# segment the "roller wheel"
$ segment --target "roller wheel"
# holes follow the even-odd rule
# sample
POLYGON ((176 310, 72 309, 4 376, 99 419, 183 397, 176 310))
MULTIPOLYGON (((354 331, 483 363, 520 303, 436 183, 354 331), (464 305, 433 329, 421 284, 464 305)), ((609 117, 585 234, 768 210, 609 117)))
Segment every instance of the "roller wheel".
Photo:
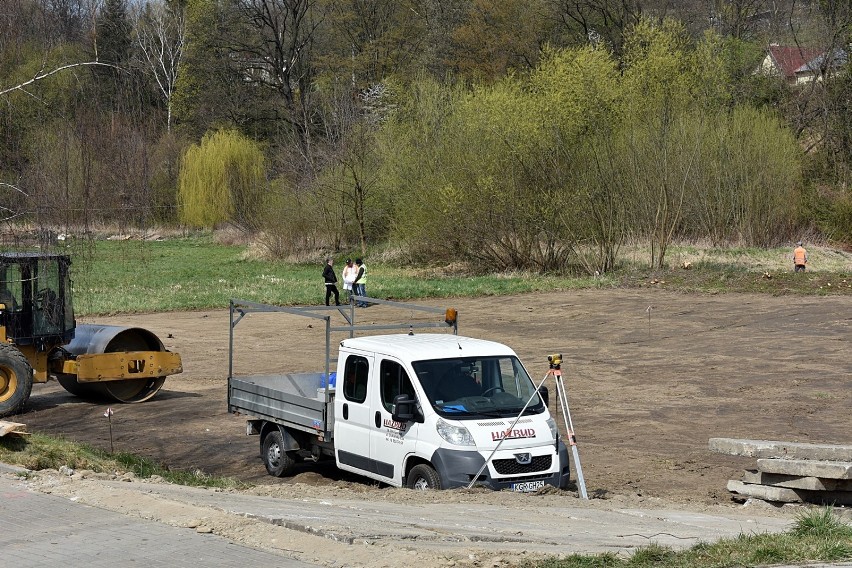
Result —
POLYGON ((441 483, 440 478, 436 470, 428 464, 419 464, 414 467, 407 476, 406 485, 409 489, 422 490, 437 490, 441 489, 441 483))
MULTIPOLYGON (((56 378, 62 387, 71 394, 85 398, 111 400, 123 403, 134 403, 143 402, 153 397, 161 389, 167 377, 146 377, 96 383, 79 383, 74 375, 58 374, 56 378)), ((149 332, 143 330, 125 329, 110 338, 103 352, 108 353, 112 352, 157 350, 159 341, 149 332)), ((90 352, 84 342, 82 350, 72 350, 76 354, 90 352)))
POLYGON ((283 437, 277 429, 268 434, 264 440, 262 448, 262 457, 268 473, 273 476, 278 477, 284 477, 291 474, 296 463, 291 454, 284 449, 283 437))
MULTIPOLYGON (((146 401, 155 395, 164 384, 165 377, 155 377, 105 382, 100 384, 107 395, 116 400, 123 403, 133 403, 146 401)), ((149 345, 144 338, 138 335, 124 332, 111 341, 105 352, 112 352, 144 350, 150 349, 149 345)))
POLYGON ((145 378, 117 381, 111 381, 103 384, 104 389, 112 399, 124 403, 134 403, 143 402, 153 397, 161 388, 165 381, 166 377, 156 377, 152 378, 145 378))
POLYGON ((0 342, 0 417, 20 412, 28 401, 33 385, 33 371, 27 359, 16 347, 0 342))
POLYGON ((68 392, 76 396, 85 397, 91 393, 83 386, 78 383, 75 376, 66 374, 57 374, 56 377, 60 385, 68 392))

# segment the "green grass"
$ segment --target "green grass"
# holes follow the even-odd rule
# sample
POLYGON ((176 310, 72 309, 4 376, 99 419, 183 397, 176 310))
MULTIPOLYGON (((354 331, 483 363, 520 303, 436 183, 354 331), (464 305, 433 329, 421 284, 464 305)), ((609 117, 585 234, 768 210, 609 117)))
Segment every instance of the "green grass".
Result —
POLYGON ((89 446, 42 434, 34 434, 26 436, 7 436, 0 438, 0 462, 17 465, 30 470, 57 469, 64 466, 77 470, 89 470, 95 472, 121 475, 130 472, 141 478, 149 478, 156 475, 162 477, 165 481, 182 485, 221 488, 231 488, 246 487, 243 483, 231 478, 211 476, 199 471, 172 470, 167 466, 158 464, 147 458, 124 452, 111 453, 89 446))
MULTIPOLYGON (((73 268, 75 312, 80 315, 226 308, 230 297, 281 305, 319 304, 324 298, 324 286, 321 278, 322 264, 296 264, 247 258, 246 247, 216 244, 209 238, 194 237, 146 243, 102 241, 96 242, 91 254, 75 258, 73 268)), ((437 270, 431 271, 374 263, 367 258, 368 272, 367 292, 374 297, 403 300, 430 297, 504 295, 543 290, 568 289, 610 284, 615 281, 523 273, 480 276, 446 275, 437 270)), ((343 261, 338 261, 334 267, 342 271, 343 261)))
MULTIPOLYGON (((230 297, 282 305, 316 305, 323 300, 324 288, 321 278, 322 263, 290 263, 252 258, 245 246, 217 244, 209 235, 150 242, 130 241, 95 241, 74 256, 73 272, 76 314, 83 315, 225 308, 230 297)), ((829 249, 811 251, 812 271, 796 275, 789 270, 787 249, 703 249, 693 246, 671 246, 668 255, 670 267, 660 271, 648 270, 645 256, 639 248, 624 254, 618 270, 602 276, 516 272, 479 275, 452 267, 407 267, 373 261, 366 255, 369 272, 367 292, 374 297, 399 300, 506 295, 530 292, 599 288, 625 288, 648 287, 698 293, 749 292, 779 295, 794 294, 828 295, 852 294, 852 255, 829 249), (680 268, 685 261, 693 262, 690 270, 680 268)), ((335 266, 339 273, 343 266, 341 253, 335 266)))
POLYGON ((784 533, 776 534, 741 534, 735 538, 723 539, 713 543, 701 543, 685 550, 677 551, 665 546, 654 544, 639 548, 630 557, 620 557, 612 553, 597 555, 575 555, 528 562, 522 566, 530 568, 723 568, 811 562, 837 562, 852 559, 852 526, 842 522, 829 508, 807 509, 799 515, 791 529, 784 533))

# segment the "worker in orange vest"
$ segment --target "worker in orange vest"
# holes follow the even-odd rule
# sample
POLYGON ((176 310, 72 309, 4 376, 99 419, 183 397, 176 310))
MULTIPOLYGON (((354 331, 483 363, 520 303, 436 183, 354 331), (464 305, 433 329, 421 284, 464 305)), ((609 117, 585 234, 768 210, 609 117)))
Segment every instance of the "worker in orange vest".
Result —
POLYGON ((803 273, 806 269, 808 258, 806 249, 802 246, 802 242, 798 241, 793 253, 794 271, 797 272, 802 271, 803 273))

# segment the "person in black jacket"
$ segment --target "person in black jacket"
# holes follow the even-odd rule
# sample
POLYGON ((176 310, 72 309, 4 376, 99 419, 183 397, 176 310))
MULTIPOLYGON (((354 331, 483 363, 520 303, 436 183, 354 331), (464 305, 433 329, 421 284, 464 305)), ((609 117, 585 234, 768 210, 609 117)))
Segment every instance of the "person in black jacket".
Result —
POLYGON ((337 277, 333 268, 333 259, 329 257, 326 260, 326 265, 323 271, 323 276, 325 283, 326 290, 325 299, 325 305, 330 305, 330 298, 333 293, 335 300, 335 305, 340 305, 339 296, 339 291, 336 285, 337 281, 337 277))

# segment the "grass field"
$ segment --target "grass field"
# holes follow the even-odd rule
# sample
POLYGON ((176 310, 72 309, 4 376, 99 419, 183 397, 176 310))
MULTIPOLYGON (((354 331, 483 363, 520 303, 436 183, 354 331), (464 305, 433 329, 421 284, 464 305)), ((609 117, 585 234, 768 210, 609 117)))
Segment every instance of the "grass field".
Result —
MULTIPOLYGON (((324 298, 324 286, 321 279, 322 263, 292 263, 259 260, 248 254, 246 246, 217 244, 211 236, 151 241, 97 241, 83 253, 75 254, 72 269, 77 314, 82 315, 224 308, 231 297, 281 305, 320 304, 324 298)), ((456 267, 402 267, 388 263, 373 262, 366 256, 369 273, 366 292, 373 297, 402 300, 415 298, 502 295, 547 290, 622 287, 660 287, 688 292, 720 293, 729 292, 751 292, 777 294, 852 294, 852 254, 831 249, 810 247, 810 271, 795 275, 790 269, 790 250, 715 249, 692 246, 673 246, 669 251, 670 268, 662 271, 649 271, 646 257, 640 248, 626 250, 621 268, 600 277, 513 272, 481 275, 468 274, 456 267), (686 261, 692 263, 689 270, 681 268, 686 261)), ((343 266, 343 255, 339 255, 335 267, 339 274, 343 266)))

